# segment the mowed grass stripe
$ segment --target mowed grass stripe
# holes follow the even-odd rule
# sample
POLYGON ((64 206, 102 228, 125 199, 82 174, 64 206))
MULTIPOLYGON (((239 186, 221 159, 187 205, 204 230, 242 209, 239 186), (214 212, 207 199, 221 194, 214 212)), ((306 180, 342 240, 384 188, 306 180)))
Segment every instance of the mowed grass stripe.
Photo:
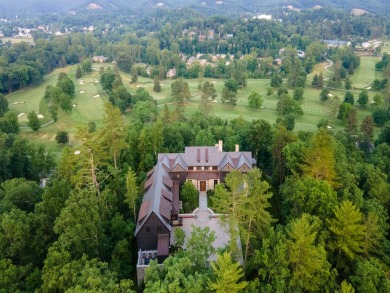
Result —
POLYGON ((352 84, 353 82, 353 87, 360 89, 364 89, 370 86, 373 82, 376 76, 375 64, 381 60, 377 57, 370 56, 368 57, 361 57, 360 62, 360 66, 356 69, 354 74, 351 78, 352 84))

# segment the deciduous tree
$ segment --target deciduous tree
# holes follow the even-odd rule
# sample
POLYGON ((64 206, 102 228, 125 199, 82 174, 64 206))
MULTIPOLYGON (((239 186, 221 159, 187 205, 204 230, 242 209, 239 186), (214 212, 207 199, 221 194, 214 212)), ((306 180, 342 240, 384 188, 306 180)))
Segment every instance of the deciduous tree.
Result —
POLYGON ((199 193, 198 191, 195 187, 192 182, 188 181, 186 182, 185 182, 181 190, 180 195, 183 202, 184 207, 186 207, 186 211, 184 212, 191 212, 198 206, 199 202, 199 193))
POLYGON ((37 132, 41 127, 41 123, 35 111, 33 111, 27 114, 29 115, 27 116, 28 120, 28 124, 31 129, 35 132, 37 132))
POLYGON ((62 144, 68 143, 69 141, 69 133, 66 131, 58 131, 56 135, 56 139, 57 143, 62 144))
POLYGON ((325 88, 321 91, 320 96, 320 101, 322 102, 326 102, 329 98, 329 94, 330 92, 328 88, 325 88))
POLYGON ((263 100, 261 96, 258 92, 253 91, 249 96, 248 99, 248 103, 250 108, 255 109, 259 109, 261 106, 263 102, 263 100))

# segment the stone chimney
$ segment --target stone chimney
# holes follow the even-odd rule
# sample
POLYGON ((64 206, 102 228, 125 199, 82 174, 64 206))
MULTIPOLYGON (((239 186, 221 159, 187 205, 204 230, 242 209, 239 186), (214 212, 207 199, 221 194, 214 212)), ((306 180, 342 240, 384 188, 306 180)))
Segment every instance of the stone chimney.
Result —
POLYGON ((219 152, 223 152, 223 142, 224 141, 220 140, 218 142, 218 150, 219 152))
POLYGON ((237 144, 235 144, 235 152, 239 152, 239 145, 237 144))

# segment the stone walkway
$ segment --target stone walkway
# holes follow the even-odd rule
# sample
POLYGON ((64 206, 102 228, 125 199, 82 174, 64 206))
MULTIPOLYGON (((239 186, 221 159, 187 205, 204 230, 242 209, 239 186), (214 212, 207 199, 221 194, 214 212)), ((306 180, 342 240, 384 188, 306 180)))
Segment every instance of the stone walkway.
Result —
POLYGON ((200 192, 199 197, 199 210, 207 210, 208 207, 207 202, 207 193, 205 192, 200 192))

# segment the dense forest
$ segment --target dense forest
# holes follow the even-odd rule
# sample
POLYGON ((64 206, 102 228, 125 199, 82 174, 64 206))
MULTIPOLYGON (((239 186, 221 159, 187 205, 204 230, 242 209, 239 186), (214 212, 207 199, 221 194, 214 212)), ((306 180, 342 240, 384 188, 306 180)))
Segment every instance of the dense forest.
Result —
MULTIPOLYGON (((110 22, 104 16, 95 22, 96 31, 84 33, 79 27, 89 24, 91 13, 75 19, 69 16, 54 15, 44 16, 59 29, 74 28, 71 33, 58 37, 38 31, 34 32, 34 43, 0 44, 0 292, 188 292, 390 292, 390 239, 389 230, 390 192, 389 56, 385 54, 376 66, 381 78, 373 85, 380 92, 374 113, 358 124, 353 96, 348 91, 349 77, 360 65, 360 58, 351 51, 358 41, 383 36, 389 33, 389 20, 372 16, 352 17, 343 12, 325 9, 295 12, 283 16, 281 21, 209 17, 185 9, 160 11, 151 16, 127 19, 121 14, 110 22), (165 261, 162 268, 153 262, 146 274, 144 287, 138 289, 135 283, 136 245, 134 239, 136 212, 142 199, 142 187, 147 173, 155 164, 159 152, 183 152, 185 146, 213 146, 219 140, 224 140, 224 151, 233 151, 237 143, 241 150, 252 151, 258 167, 246 175, 234 171, 210 194, 211 206, 217 213, 228 214, 227 222, 238 226, 245 263, 241 268, 237 263, 237 246, 233 240, 210 266, 206 260, 214 252, 211 246, 215 235, 207 229, 195 229, 186 250, 180 250, 165 261), (106 56, 115 69, 99 69, 101 87, 108 96, 101 127, 91 124, 79 127, 75 136, 77 143, 65 147, 58 161, 44 146, 34 144, 22 136, 16 112, 10 111, 6 94, 40 84, 54 68, 77 64, 76 79, 92 70, 92 58, 97 55, 106 56), (198 84, 203 98, 197 113, 184 115, 183 106, 190 97, 187 80, 204 76, 225 80, 222 96, 224 103, 234 105, 237 89, 246 86, 246 78, 269 78, 270 91, 278 91, 280 119, 273 124, 261 119, 249 121, 242 117, 228 120, 212 114, 210 101, 215 98, 215 88, 207 81, 198 84), (344 102, 337 104, 335 110, 346 127, 342 132, 329 129, 326 121, 320 121, 317 132, 293 131, 288 118, 300 114, 299 101, 308 75, 316 64, 326 59, 334 62, 334 76, 325 82, 321 75, 313 79, 312 86, 323 90, 319 99, 329 100, 327 87, 346 88, 344 102), (153 79, 155 92, 159 92, 160 82, 167 78, 167 70, 175 68, 178 77, 171 86, 173 109, 165 105, 160 112, 151 93, 142 88, 131 94, 123 84, 121 74, 130 74, 135 82, 139 75, 153 79), (213 65, 187 64, 181 57, 199 54, 212 61, 213 54, 226 55, 213 65), (329 39, 352 40, 352 47, 329 48, 321 41, 329 39), (122 115, 130 107, 130 122, 126 123, 122 115), (38 184, 42 178, 48 178, 44 189, 38 184), (374 136, 374 125, 381 127, 378 135, 374 136), (294 90, 294 98, 285 93, 286 89, 294 90), (298 57, 297 50, 305 51, 305 57, 298 57)), ((70 76, 61 73, 55 86, 47 86, 44 98, 52 111, 54 121, 58 110, 70 111, 74 85, 70 76)), ((363 90, 357 102, 362 107, 366 106, 368 99, 363 90)), ((259 106, 261 98, 254 92, 250 103, 255 108, 259 106)), ((1 23, 2 31, 12 33, 14 24, 1 23)), ((20 20, 20 25, 37 22, 36 18, 20 20)))

